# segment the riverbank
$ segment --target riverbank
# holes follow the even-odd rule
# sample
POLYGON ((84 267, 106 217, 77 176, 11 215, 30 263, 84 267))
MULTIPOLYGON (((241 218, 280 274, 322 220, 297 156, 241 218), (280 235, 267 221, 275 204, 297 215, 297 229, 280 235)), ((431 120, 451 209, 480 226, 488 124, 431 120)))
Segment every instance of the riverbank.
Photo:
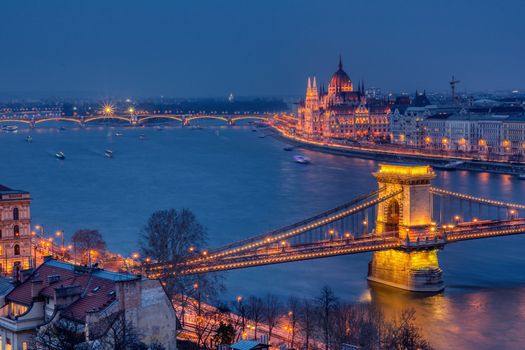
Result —
POLYGON ((294 147, 336 155, 369 159, 380 161, 425 164, 441 167, 451 162, 463 162, 449 170, 464 170, 480 172, 488 172, 501 174, 516 175, 525 174, 525 165, 509 164, 511 163, 474 160, 467 157, 463 157, 443 155, 430 155, 416 151, 412 151, 403 152, 357 146, 329 144, 305 139, 287 134, 283 131, 274 127, 275 132, 274 137, 294 147))

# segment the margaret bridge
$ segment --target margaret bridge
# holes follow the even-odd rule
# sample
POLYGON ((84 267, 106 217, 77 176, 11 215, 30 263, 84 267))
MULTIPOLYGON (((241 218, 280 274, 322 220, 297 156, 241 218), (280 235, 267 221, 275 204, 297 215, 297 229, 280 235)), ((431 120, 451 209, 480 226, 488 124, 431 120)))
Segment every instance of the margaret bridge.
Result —
POLYGON ((245 120, 268 122, 272 116, 271 114, 237 114, 229 115, 225 114, 221 115, 209 114, 134 114, 124 115, 102 114, 104 115, 84 116, 50 116, 36 117, 14 116, 8 116, 0 119, 0 124, 16 124, 18 123, 25 124, 31 127, 35 127, 40 124, 52 122, 69 122, 84 126, 90 123, 108 121, 123 122, 132 125, 142 125, 148 121, 153 120, 162 120, 179 122, 183 126, 191 125, 191 121, 208 120, 216 120, 221 121, 229 125, 233 125, 237 122, 245 120))
POLYGON ((142 272, 151 277, 167 277, 175 275, 187 275, 229 270, 367 252, 373 252, 368 271, 368 280, 415 292, 437 292, 444 289, 444 283, 438 261, 438 252, 447 245, 463 241, 520 234, 525 233, 525 205, 492 200, 432 187, 431 182, 435 174, 430 166, 414 166, 381 164, 379 170, 373 174, 378 181, 378 189, 337 207, 297 223, 212 250, 197 252, 180 262, 149 263, 143 266, 142 272))

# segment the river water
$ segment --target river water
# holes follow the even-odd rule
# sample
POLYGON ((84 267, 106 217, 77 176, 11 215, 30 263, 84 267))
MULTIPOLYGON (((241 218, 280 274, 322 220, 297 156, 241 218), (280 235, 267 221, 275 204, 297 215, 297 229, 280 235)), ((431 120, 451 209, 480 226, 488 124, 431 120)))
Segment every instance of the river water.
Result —
MULTIPOLYGON (((307 167, 291 162, 292 152, 283 152, 283 143, 271 137, 261 137, 262 131, 252 132, 249 126, 229 128, 212 123, 202 130, 175 127, 155 128, 118 128, 124 135, 115 137, 116 128, 98 127, 79 129, 67 124, 56 124, 46 129, 22 130, 16 134, 0 133, 0 183, 15 188, 30 191, 32 195, 32 224, 43 224, 47 233, 64 230, 67 238, 78 228, 95 228, 102 232, 112 250, 127 254, 136 250, 140 229, 152 212, 158 209, 188 207, 209 230, 210 247, 221 245, 292 223, 345 202, 377 187, 371 173, 378 168, 377 162, 303 151, 313 162, 307 167), (68 159, 59 162, 53 155, 62 150, 68 159), (110 148, 114 153, 114 159, 104 158, 104 150, 110 148), (24 141, 28 134, 33 136, 33 144, 24 141), (58 125, 64 125, 66 130, 59 130, 58 125)), ((354 255, 240 270, 224 273, 227 288, 225 299, 233 300, 237 295, 263 294, 270 292, 280 295, 316 296, 323 285, 331 286, 341 300, 373 302, 381 306, 388 315, 407 307, 415 307, 418 323, 426 336, 437 349, 525 349, 525 235, 460 243, 448 246, 439 255, 447 287, 444 293, 429 297, 369 286, 365 278, 370 254, 354 255)), ((438 171, 434 184, 443 188, 511 202, 525 203, 525 182, 506 175, 479 173, 438 171)))

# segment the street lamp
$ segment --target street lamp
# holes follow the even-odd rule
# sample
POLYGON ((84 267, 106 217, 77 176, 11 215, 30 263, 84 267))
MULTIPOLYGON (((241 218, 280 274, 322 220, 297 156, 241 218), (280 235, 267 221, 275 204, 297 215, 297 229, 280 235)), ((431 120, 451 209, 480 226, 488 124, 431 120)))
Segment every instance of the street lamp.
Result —
POLYGON ((55 233, 57 237, 61 237, 61 246, 63 252, 64 250, 64 232, 62 231, 56 231, 56 233, 55 233))

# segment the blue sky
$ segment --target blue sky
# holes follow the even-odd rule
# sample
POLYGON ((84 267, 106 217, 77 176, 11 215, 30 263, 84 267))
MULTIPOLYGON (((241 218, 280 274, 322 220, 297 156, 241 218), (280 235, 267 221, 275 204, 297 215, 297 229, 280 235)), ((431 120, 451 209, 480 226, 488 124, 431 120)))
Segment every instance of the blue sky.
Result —
POLYGON ((462 81, 458 89, 470 91, 525 88, 525 1, 363 1, 302 1, 282 0, 252 1, 96 0, 86 1, 56 0, 1 0, 0 8, 0 93, 34 93, 46 96, 57 94, 87 94, 121 96, 156 96, 193 97, 226 96, 230 91, 239 96, 300 95, 304 92, 307 76, 315 74, 325 83, 336 68, 338 55, 342 54, 345 68, 354 81, 365 80, 366 84, 380 87, 386 91, 412 91, 420 89, 447 91, 449 78, 453 74, 462 81))

